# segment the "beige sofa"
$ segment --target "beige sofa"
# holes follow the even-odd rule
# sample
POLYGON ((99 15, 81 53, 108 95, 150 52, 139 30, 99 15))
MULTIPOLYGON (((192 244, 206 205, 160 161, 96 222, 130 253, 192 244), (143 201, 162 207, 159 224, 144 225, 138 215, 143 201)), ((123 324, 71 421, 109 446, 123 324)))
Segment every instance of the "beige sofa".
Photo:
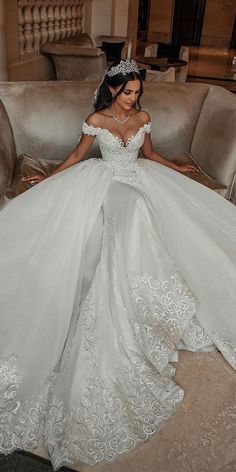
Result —
MULTIPOLYGON (((1 204, 29 188, 30 184, 21 181, 20 176, 38 172, 47 173, 73 150, 80 136, 83 119, 87 116, 94 94, 95 82, 32 82, 0 83, 1 114, 0 157, 0 200, 1 204)), ((146 82, 144 95, 141 101, 144 109, 148 110, 152 118, 153 127, 152 136, 154 147, 167 157, 188 162, 192 155, 201 168, 203 172, 189 175, 219 192, 236 204, 236 97, 221 87, 202 84, 150 83, 146 82)), ((96 139, 88 157, 100 155, 96 139)))
POLYGON ((90 77, 98 76, 103 73, 106 68, 111 62, 107 61, 105 53, 101 49, 104 40, 109 43, 124 43, 121 53, 121 59, 130 59, 131 57, 132 42, 128 37, 107 35, 91 35, 87 33, 80 33, 82 34, 67 38, 61 39, 44 44, 40 47, 40 52, 49 56, 54 64, 56 76, 57 80, 90 80, 90 77))
POLYGON ((98 74, 103 73, 107 65, 105 53, 99 48, 95 47, 92 39, 89 34, 85 33, 79 35, 50 42, 42 45, 40 49, 40 52, 49 56, 53 63, 55 68, 55 72, 57 80, 84 80, 92 74, 98 74))

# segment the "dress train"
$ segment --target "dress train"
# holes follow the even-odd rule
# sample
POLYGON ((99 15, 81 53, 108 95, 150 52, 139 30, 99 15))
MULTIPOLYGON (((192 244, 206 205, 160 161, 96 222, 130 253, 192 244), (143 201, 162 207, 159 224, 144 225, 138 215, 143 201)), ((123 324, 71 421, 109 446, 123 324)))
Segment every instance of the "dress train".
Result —
POLYGON ((84 133, 98 135, 103 159, 89 159, 47 179, 7 204, 0 213, 1 303, 0 363, 0 451, 6 454, 16 449, 31 450, 42 443, 46 444, 54 469, 77 462, 91 464, 111 460, 148 438, 161 428, 183 399, 183 390, 172 380, 175 370, 171 362, 178 361, 178 349, 201 350, 219 349, 231 365, 236 369, 236 327, 235 304, 236 272, 236 208, 209 189, 166 167, 137 157, 146 132, 150 132, 150 124, 144 125, 125 145, 108 131, 84 124, 84 133))

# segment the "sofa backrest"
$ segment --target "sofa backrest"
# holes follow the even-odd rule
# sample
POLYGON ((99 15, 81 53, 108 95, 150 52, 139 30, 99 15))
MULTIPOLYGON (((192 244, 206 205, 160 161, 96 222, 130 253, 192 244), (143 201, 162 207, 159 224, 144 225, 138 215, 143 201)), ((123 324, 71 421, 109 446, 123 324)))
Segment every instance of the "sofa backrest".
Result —
POLYGON ((91 38, 90 34, 86 33, 80 33, 80 34, 73 36, 69 38, 65 38, 58 41, 63 42, 64 42, 64 44, 73 42, 73 44, 75 44, 79 46, 88 47, 93 47, 93 42, 91 38))
MULTIPOLYGON (((227 185, 236 171, 236 97, 222 88, 205 84, 153 83, 146 82, 144 86, 144 94, 141 98, 142 107, 150 113, 152 121, 152 139, 154 148, 167 157, 185 152, 190 152, 208 174, 227 185), (226 179, 222 178, 225 172, 226 179)), ((64 82, 60 81, 50 82, 22 82, 12 83, 8 82, 0 84, 0 98, 4 104, 9 117, 15 141, 17 156, 26 153, 40 158, 55 159, 64 159, 73 150, 77 143, 80 135, 83 121, 93 110, 94 91, 97 83, 86 81, 64 82)), ((99 155, 97 140, 96 139, 88 156, 99 155)))
POLYGON ((141 99, 142 107, 150 113, 152 121, 152 141, 155 149, 166 157, 184 152, 189 152, 196 127, 203 103, 209 91, 209 86, 204 84, 191 84, 147 82, 144 86, 144 94, 141 99))
POLYGON ((231 183, 236 171, 236 97, 231 93, 221 87, 211 87, 204 101, 197 125, 195 131, 193 141, 191 147, 191 152, 202 168, 207 172, 215 179, 228 186, 231 183))
POLYGON ((32 82, 0 83, 0 98, 4 104, 8 114, 12 127, 18 156, 24 153, 30 154, 36 157, 51 159, 59 159, 63 160, 73 150, 77 143, 81 132, 82 121, 87 116, 94 97, 94 85, 89 82, 55 82, 32 82))
MULTIPOLYGON (((72 151, 78 140, 81 130, 82 122, 93 109, 92 105, 96 83, 87 81, 65 82, 32 82, 0 83, 0 98, 4 104, 10 119, 16 144, 17 154, 29 153, 42 158, 64 159, 68 152, 72 151)), ((145 83, 145 91, 141 101, 143 108, 150 112, 153 123, 153 143, 158 150, 165 155, 182 152, 190 150, 195 129, 203 102, 209 90, 209 86, 200 84, 171 84, 145 83)))

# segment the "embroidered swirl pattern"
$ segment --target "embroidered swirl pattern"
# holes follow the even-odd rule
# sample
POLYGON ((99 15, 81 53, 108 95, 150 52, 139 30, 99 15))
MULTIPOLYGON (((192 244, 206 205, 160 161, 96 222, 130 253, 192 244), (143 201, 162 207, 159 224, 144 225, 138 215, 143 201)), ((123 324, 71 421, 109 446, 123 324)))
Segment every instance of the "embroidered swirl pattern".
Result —
MULTIPOLYGON (((174 383, 171 378, 176 370, 170 363, 173 355, 180 348, 195 350, 211 349, 213 341, 232 366, 236 367, 236 350, 216 333, 210 337, 199 324, 195 316, 197 307, 195 298, 174 267, 169 276, 160 273, 158 277, 145 273, 125 273, 125 287, 127 298, 122 304, 117 295, 118 314, 122 322, 127 321, 127 332, 113 330, 116 347, 111 342, 111 369, 106 369, 108 364, 100 362, 99 352, 103 350, 103 337, 99 339, 98 330, 101 314, 98 308, 98 300, 101 295, 96 286, 96 276, 84 301, 76 306, 71 330, 62 356, 53 372, 49 372, 49 376, 39 391, 26 398, 22 393, 25 375, 30 381, 30 372, 25 373, 25 369, 14 355, 0 362, 0 452, 5 454, 18 449, 30 450, 44 443, 47 448, 55 470, 78 461, 93 465, 101 461, 110 461, 153 435, 172 414, 183 399, 183 390, 174 383), (77 347, 84 362, 83 368, 79 372, 75 370, 72 357, 77 347), (72 373, 64 399, 59 387, 72 364, 72 373), (128 323, 129 307, 134 307, 135 317, 128 323), (124 336, 129 335, 129 342, 124 346, 124 336), (76 346, 77 334, 81 343, 76 346)), ((84 123, 83 132, 98 137, 104 159, 99 161, 98 165, 111 171, 112 179, 140 187, 137 169, 139 165, 137 158, 138 150, 144 141, 145 134, 150 132, 152 126, 148 122, 124 143, 107 131, 84 123)), ((107 247, 106 260, 111 261, 115 236, 113 215, 105 212, 104 219, 103 247, 107 247)), ((111 273, 113 264, 108 267, 111 273)))

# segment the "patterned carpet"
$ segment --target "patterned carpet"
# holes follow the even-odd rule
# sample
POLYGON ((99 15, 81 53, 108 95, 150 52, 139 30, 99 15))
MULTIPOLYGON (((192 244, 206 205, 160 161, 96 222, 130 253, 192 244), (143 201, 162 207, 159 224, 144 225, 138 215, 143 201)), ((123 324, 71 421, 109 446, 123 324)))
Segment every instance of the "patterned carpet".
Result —
MULTIPOLYGON (((197 353, 181 352, 180 361, 177 365, 176 382, 185 389, 185 397, 181 406, 160 432, 153 436, 153 438, 126 454, 122 456, 112 463, 102 464, 93 467, 78 465, 73 465, 73 470, 81 472, 236 472, 236 372, 229 366, 219 352, 205 353, 197 353)), ((0 472, 49 472, 53 469, 43 457, 47 458, 47 452, 42 448, 37 448, 34 452, 43 459, 27 454, 13 454, 7 457, 0 457, 0 472)), ((60 472, 73 472, 69 468, 61 468, 60 472)))

